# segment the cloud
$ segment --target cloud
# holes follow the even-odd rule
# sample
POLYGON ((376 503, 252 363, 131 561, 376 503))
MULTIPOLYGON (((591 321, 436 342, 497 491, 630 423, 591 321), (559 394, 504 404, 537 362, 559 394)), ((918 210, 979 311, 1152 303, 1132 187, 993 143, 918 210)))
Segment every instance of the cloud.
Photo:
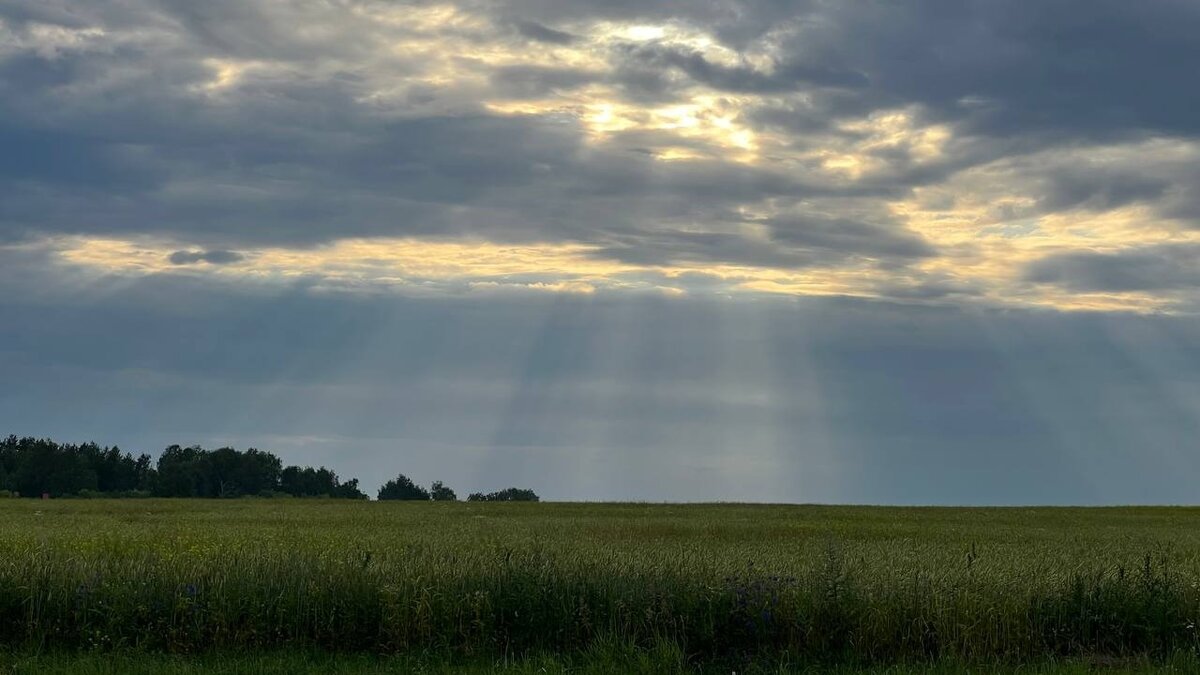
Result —
POLYGON ((1181 113, 1197 102, 1195 91, 1177 85, 1187 79, 1186 68, 1200 53, 1189 32, 1200 23, 1200 9, 1185 3, 1154 1, 1133 6, 1115 0, 1087 4, 1088 24, 1078 23, 1080 2, 1047 3, 1028 11, 1005 2, 978 0, 950 8, 936 2, 913 5, 829 5, 827 11, 800 23, 782 48, 788 54, 865 73, 872 86, 863 94, 884 105, 897 99, 921 104, 933 114, 960 122, 966 130, 993 135, 1034 132, 1049 143, 1079 137, 1109 138, 1148 131, 1172 134, 1195 134, 1196 120, 1181 113))
POLYGON ((576 88, 601 79, 598 73, 575 69, 523 65, 498 68, 491 74, 491 82, 504 96, 516 98, 537 98, 576 88))
POLYGON ((567 45, 574 43, 578 38, 570 33, 553 29, 533 21, 518 21, 515 25, 520 35, 529 39, 550 44, 567 45))
POLYGON ((770 93, 799 91, 810 85, 837 87, 862 87, 868 82, 861 73, 798 63, 776 63, 770 71, 764 71, 747 64, 727 65, 711 62, 701 52, 684 48, 651 44, 631 48, 625 57, 636 64, 637 68, 655 71, 671 68, 677 69, 696 82, 721 91, 735 93, 770 93))
POLYGON ((934 256, 937 251, 919 236, 906 231, 895 223, 871 223, 843 218, 785 217, 774 218, 770 223, 773 241, 783 244, 792 244, 836 255, 840 253, 895 260, 914 259, 934 256))
POLYGON ((1172 184, 1168 179, 1127 172, 1071 169, 1051 174, 1041 206, 1048 211, 1055 211, 1074 208, 1085 208, 1097 211, 1108 211, 1137 201, 1157 202, 1172 184))
MULTIPOLYGON (((1081 252, 1187 239, 1199 220, 1191 185, 1200 173, 1192 89, 1178 86, 1197 50, 1191 35, 1200 13, 1185 4, 1156 0, 1134 7, 1109 1, 1088 5, 1089 22, 1079 25, 1076 2, 1054 3, 1025 12, 992 0, 895 6, 749 0, 625 2, 459 1, 433 6, 235 2, 21 2, 0 9, 0 143, 13 151, 0 158, 0 242, 55 241, 81 236, 170 251, 339 251, 357 239, 453 241, 587 249, 586 256, 641 268, 618 273, 638 280, 701 273, 701 266, 760 269, 716 273, 795 292, 912 293, 949 302, 1002 302, 1073 308, 1061 284, 1023 285, 1022 270, 1048 250, 1081 252), (976 293, 937 293, 938 288, 973 289, 976 293)), ((564 290, 580 280, 570 271, 554 280, 531 268, 513 277, 564 290)), ((492 278, 459 278, 445 287, 500 283, 492 278)), ((1122 307, 1144 305, 1145 297, 1115 297, 1122 307)), ((359 280, 394 288, 387 274, 359 280)), ((224 273, 213 263, 195 272, 224 273)))
POLYGON ((797 216, 783 216, 766 221, 766 236, 734 233, 672 231, 659 233, 657 237, 634 236, 594 252, 597 257, 610 257, 624 262, 648 264, 715 263, 725 262, 753 266, 790 269, 835 266, 852 259, 877 259, 900 265, 934 255, 936 251, 918 236, 901 231, 893 225, 873 225, 857 221, 797 216))
POLYGON ((1105 291, 1116 292, 1131 291, 1200 290, 1200 245, 1175 244, 1144 247, 1110 253, 1066 253, 1045 257, 1030 264, 1025 271, 1025 279, 1036 283, 1051 284, 1078 291, 1105 291))
POLYGON ((245 257, 238 252, 227 250, 210 250, 206 251, 196 250, 181 250, 171 253, 168 259, 172 265, 188 265, 202 262, 214 265, 225 265, 242 261, 245 257))

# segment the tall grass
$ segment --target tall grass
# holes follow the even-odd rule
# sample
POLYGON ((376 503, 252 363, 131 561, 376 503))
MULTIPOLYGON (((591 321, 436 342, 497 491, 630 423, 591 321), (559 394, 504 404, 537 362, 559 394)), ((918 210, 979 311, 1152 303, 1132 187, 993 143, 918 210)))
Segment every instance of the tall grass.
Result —
POLYGON ((881 663, 929 659, 1024 661, 1050 657, 1163 655, 1197 651, 1200 598, 1200 511, 1180 509, 1026 510, 877 509, 832 507, 314 503, 269 501, 197 502, 141 501, 3 502, 0 506, 0 642, 12 647, 193 652, 279 648, 400 654, 422 651, 491 658, 532 653, 578 653, 612 641, 643 647, 672 645, 691 662, 737 663, 780 654, 802 662, 881 663))
POLYGON ((456 658, 441 654, 411 654, 388 656, 287 651, 249 654, 216 653, 195 656, 132 652, 64 652, 33 654, 0 654, 0 671, 10 675, 493 675, 613 675, 730 675, 731 671, 739 675, 1096 675, 1193 675, 1200 670, 1200 659, 1184 653, 1165 660, 1138 658, 1122 660, 1074 659, 1049 659, 1020 664, 976 664, 948 661, 864 666, 811 663, 766 659, 752 664, 738 665, 734 671, 727 665, 693 663, 672 644, 645 648, 609 641, 574 654, 536 653, 517 658, 456 658))
MULTIPOLYGON (((693 663, 670 643, 646 649, 611 641, 576 654, 535 653, 517 659, 455 658, 440 654, 410 654, 380 657, 376 655, 313 653, 291 651, 248 654, 207 654, 195 656, 126 652, 86 652, 0 655, 0 671, 10 675, 493 675, 613 675, 731 675, 727 665, 693 663)), ((736 675, 1096 675, 1192 675, 1200 670, 1200 659, 1189 655, 1179 655, 1167 660, 1130 659, 1126 660, 1051 659, 1022 664, 975 664, 947 661, 867 666, 812 664, 767 659, 753 664, 736 666, 736 675)))

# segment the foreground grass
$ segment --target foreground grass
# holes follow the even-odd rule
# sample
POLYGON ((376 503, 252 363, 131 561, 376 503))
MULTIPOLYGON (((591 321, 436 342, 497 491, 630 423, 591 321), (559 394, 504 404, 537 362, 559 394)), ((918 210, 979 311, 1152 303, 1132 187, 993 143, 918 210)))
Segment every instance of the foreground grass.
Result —
POLYGON ((217 655, 194 657, 153 654, 0 654, 0 673, 7 675, 452 675, 605 675, 616 672, 631 675, 691 675, 739 673, 743 675, 1006 675, 1141 675, 1200 672, 1200 660, 1191 655, 1177 655, 1163 659, 1073 659, 1012 665, 933 662, 884 666, 804 665, 787 662, 702 667, 688 664, 683 656, 672 647, 644 650, 627 647, 601 647, 569 658, 558 655, 544 655, 505 660, 467 660, 444 656, 392 656, 305 654, 217 655))
MULTIPOLYGON (((588 672, 589 663, 654 661, 650 672, 665 672, 664 657, 688 671, 766 664, 830 663, 1021 663, 1060 668, 1181 658, 1200 649, 1200 510, 1161 508, 1107 509, 913 509, 728 505, 414 504, 276 500, 7 501, 0 502, 0 643, 19 653, 73 651, 218 655, 283 649, 339 654, 328 667, 348 663, 405 673, 459 658, 461 667, 492 673, 508 654, 534 654, 530 672, 588 672), (602 650, 612 644, 636 646, 613 657, 602 650), (428 665, 411 654, 443 654, 428 665)), ((103 666, 105 656, 87 656, 62 667, 103 666)), ((146 656, 164 667, 193 667, 167 656, 146 656)), ((256 667, 253 661, 233 660, 229 668, 256 667)))

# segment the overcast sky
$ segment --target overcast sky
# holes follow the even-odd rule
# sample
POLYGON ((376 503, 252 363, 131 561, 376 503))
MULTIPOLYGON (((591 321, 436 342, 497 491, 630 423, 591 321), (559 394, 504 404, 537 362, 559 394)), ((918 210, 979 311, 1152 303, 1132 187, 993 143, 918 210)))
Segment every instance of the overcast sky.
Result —
POLYGON ((104 443, 153 454, 172 443, 271 449, 290 463, 324 464, 371 490, 398 472, 467 492, 521 485, 551 499, 731 500, 882 503, 1200 503, 1200 61, 1200 4, 1189 0, 918 0, 898 3, 833 0, 463 0, 451 3, 338 0, 0 0, 0 432, 104 443))

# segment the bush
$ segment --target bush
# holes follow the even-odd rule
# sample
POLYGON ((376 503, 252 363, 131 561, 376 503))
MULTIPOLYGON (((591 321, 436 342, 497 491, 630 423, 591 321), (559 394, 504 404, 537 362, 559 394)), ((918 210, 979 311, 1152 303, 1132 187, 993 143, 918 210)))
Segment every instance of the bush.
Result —
MULTIPOLYGON (((152 497, 152 492, 144 490, 128 490, 104 492, 102 491, 85 489, 72 496, 84 499, 103 499, 126 498, 148 498, 152 497)), ((72 495, 63 495, 67 497, 72 495)))
POLYGON ((265 489, 258 493, 257 497, 262 498, 280 499, 295 498, 295 495, 290 493, 277 490, 265 489))

